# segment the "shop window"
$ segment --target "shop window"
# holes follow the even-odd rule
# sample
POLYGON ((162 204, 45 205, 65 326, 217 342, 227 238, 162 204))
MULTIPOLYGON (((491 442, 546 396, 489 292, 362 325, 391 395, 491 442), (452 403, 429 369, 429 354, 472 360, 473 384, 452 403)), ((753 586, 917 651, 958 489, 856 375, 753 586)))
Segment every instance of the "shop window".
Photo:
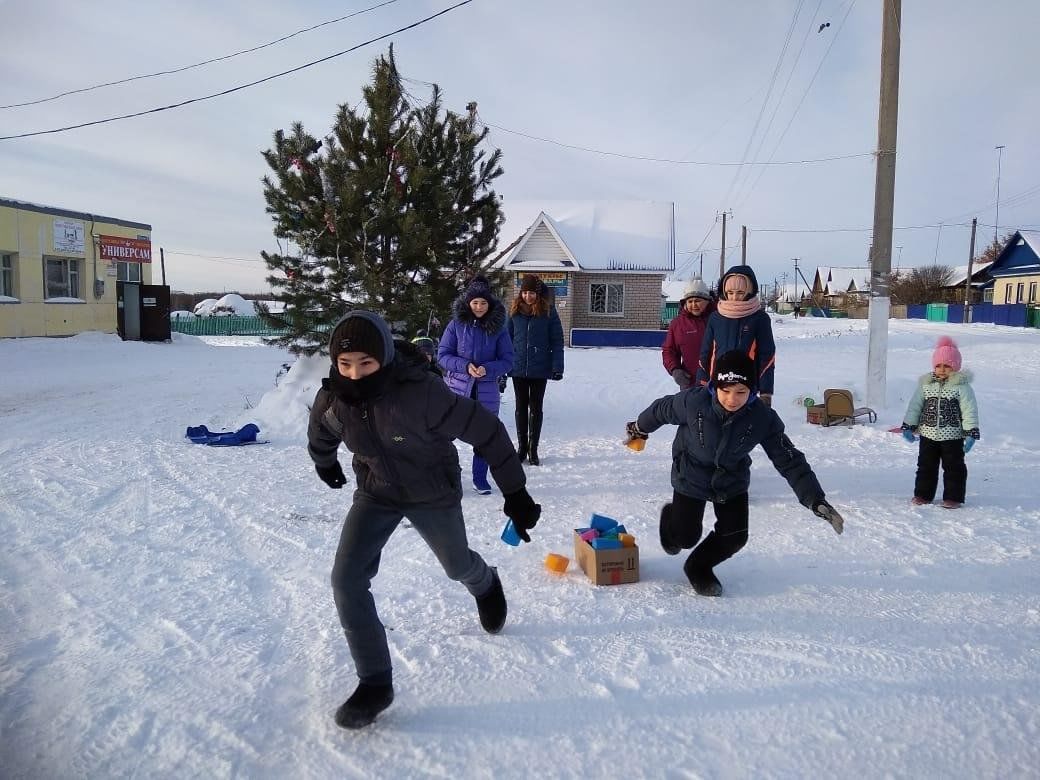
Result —
POLYGON ((117 281, 141 283, 141 271, 142 267, 141 263, 117 262, 117 281))
POLYGON ((0 296, 13 297, 17 297, 15 292, 14 281, 14 256, 10 254, 0 254, 0 296))
POLYGON ((80 298, 80 261, 75 259, 44 257, 44 287, 45 299, 58 298, 80 298))
POLYGON ((592 283, 590 287, 590 313, 611 316, 622 316, 624 312, 624 284, 592 283))

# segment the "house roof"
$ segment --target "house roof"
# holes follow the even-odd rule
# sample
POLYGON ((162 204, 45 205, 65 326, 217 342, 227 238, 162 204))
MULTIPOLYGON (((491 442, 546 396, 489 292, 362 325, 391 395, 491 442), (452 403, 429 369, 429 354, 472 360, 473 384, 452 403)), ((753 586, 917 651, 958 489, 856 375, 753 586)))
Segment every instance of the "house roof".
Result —
POLYGON ((819 267, 816 272, 822 284, 824 295, 838 295, 850 292, 864 292, 869 291, 870 270, 866 267, 819 267))
POLYGON ((669 202, 635 201, 506 201, 502 207, 506 220, 500 232, 501 239, 511 242, 492 259, 496 268, 544 271, 573 269, 621 272, 670 272, 675 267, 674 205, 669 202), (553 241, 560 250, 551 255, 535 250, 546 241, 553 241))
POLYGON ((1040 272, 1040 232, 1032 231, 1017 231, 1010 238, 988 270, 991 277, 1026 275, 1034 275, 1040 272), (1009 266, 1005 264, 1014 252, 1016 248, 1023 245, 1027 247, 1033 258, 1033 262, 1021 262, 1023 257, 1020 253, 1015 255, 1015 265, 1009 266))
MULTIPOLYGON (((972 286, 984 286, 987 280, 985 274, 991 267, 992 261, 983 263, 977 262, 972 263, 972 286), (980 274, 983 275, 980 279, 980 274)), ((968 271, 967 264, 953 267, 953 272, 950 283, 945 287, 956 287, 964 285, 968 271)))
POLYGON ((48 206, 4 197, 0 197, 0 206, 54 216, 66 217, 98 223, 102 223, 143 230, 151 231, 152 227, 148 224, 120 219, 87 212, 71 210, 59 207, 48 206))

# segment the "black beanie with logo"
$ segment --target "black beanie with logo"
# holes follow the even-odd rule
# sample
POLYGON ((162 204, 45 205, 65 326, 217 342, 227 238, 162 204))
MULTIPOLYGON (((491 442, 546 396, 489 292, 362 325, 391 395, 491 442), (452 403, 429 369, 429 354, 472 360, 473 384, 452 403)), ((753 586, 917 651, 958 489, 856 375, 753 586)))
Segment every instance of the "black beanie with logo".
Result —
POLYGON ((731 384, 738 383, 743 384, 753 391, 757 386, 754 363, 748 355, 741 351, 735 350, 724 354, 716 361, 711 379, 714 387, 724 387, 731 384))
POLYGON ((394 355, 392 336, 384 322, 374 313, 362 310, 355 310, 344 317, 334 328, 329 340, 330 356, 334 363, 339 354, 345 352, 361 352, 369 355, 383 365, 388 364, 394 355))

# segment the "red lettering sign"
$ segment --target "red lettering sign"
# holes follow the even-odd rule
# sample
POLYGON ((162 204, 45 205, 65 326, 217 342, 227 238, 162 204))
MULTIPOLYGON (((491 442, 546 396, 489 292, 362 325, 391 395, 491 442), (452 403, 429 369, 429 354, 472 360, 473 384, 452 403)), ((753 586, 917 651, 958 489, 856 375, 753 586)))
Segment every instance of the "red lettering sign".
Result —
POLYGON ((151 263, 151 242, 147 239, 126 238, 100 235, 100 259, 113 262, 151 263))

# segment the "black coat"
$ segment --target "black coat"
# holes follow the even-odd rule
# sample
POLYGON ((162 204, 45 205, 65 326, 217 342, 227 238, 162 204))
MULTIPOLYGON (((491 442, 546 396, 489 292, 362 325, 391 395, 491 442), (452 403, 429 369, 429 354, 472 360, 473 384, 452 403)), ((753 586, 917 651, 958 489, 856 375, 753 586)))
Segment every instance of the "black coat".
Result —
POLYGON ((666 424, 678 425, 673 445, 672 486, 679 493, 700 499, 720 503, 747 492, 750 484, 750 452, 760 444, 777 470, 788 482, 801 504, 810 509, 822 500, 825 494, 805 458, 785 434, 783 423, 776 412, 755 398, 737 412, 729 413, 717 401, 712 390, 701 386, 657 399, 639 415, 637 423, 642 432, 651 433, 666 424))
POLYGON ((308 453, 317 466, 331 466, 337 459, 337 451, 341 441, 353 454, 352 465, 358 489, 378 499, 393 504, 451 505, 462 498, 461 468, 454 438, 467 442, 488 462, 494 480, 505 495, 525 487, 525 475, 505 427, 498 418, 475 401, 452 392, 413 345, 398 340, 394 360, 386 367, 391 373, 380 396, 354 405, 334 395, 326 378, 317 393, 311 410, 308 432, 308 453))

